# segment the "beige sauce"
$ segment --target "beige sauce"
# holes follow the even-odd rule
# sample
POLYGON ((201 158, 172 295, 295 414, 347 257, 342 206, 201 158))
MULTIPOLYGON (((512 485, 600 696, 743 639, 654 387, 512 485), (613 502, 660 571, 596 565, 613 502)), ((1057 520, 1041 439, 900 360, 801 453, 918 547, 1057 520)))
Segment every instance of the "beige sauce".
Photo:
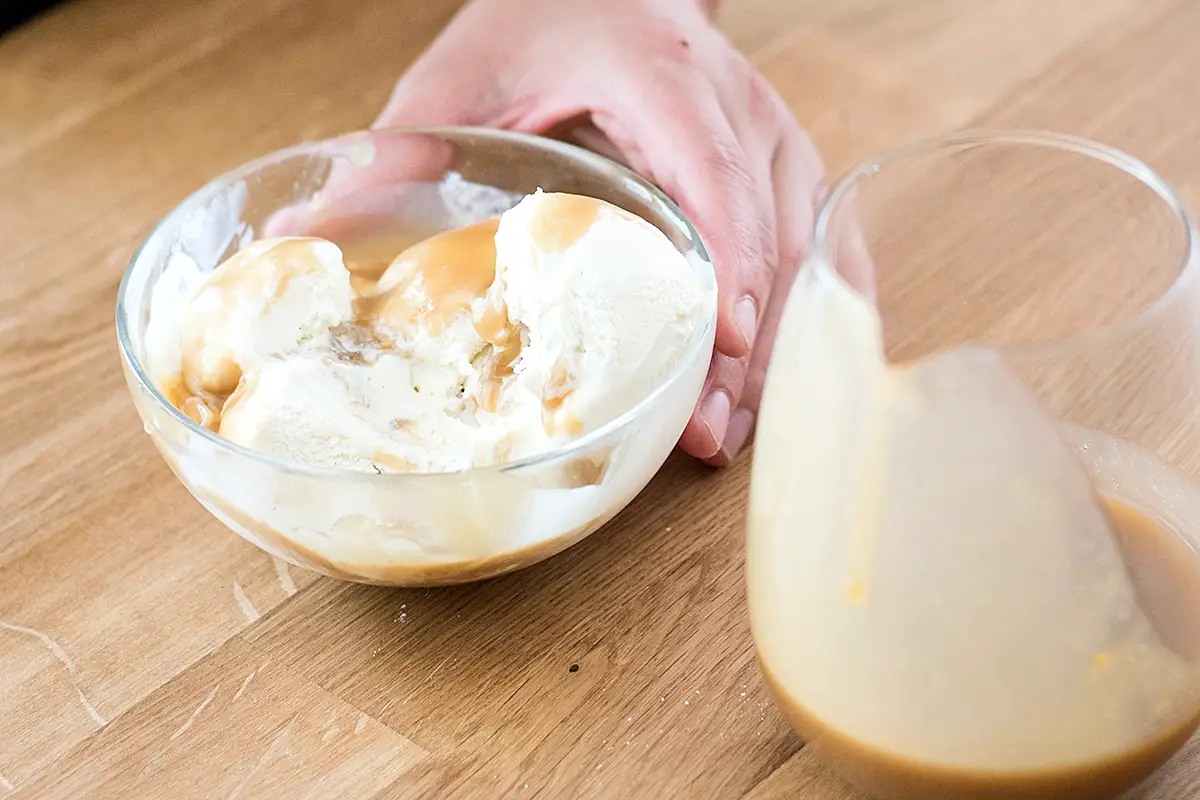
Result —
POLYGON ((542 395, 542 424, 547 433, 552 436, 561 435, 575 435, 582 430, 582 421, 562 407, 574 392, 574 380, 563 361, 555 363, 542 395))
MULTIPOLYGON (((364 559, 361 549, 348 559, 332 545, 322 553, 310 548, 215 496, 197 492, 201 500, 231 522, 236 530, 268 550, 283 556, 293 563, 347 581, 394 586, 429 586, 458 584, 486 579, 510 572, 541 561, 568 548, 608 522, 616 513, 606 513, 576 528, 565 531, 560 535, 527 546, 474 558, 391 557, 380 551, 376 558, 364 559)), ((170 448, 159 447, 166 456, 170 448)))
POLYGON ((234 309, 243 302, 257 302, 263 297, 268 307, 286 293, 294 276, 314 269, 310 247, 311 238, 281 240, 268 247, 252 246, 236 253, 216 268, 200 291, 221 293, 225 300, 211 308, 207 314, 190 320, 184 327, 182 373, 176 386, 168 387, 169 400, 192 420, 212 430, 219 429, 221 409, 227 397, 235 391, 243 377, 241 368, 229 358, 218 375, 203 375, 187 354, 199 352, 205 347, 209 331, 225 327, 234 309))
POLYGON ((831 762, 880 797, 928 800, 1114 798, 1168 759, 1200 721, 1200 559, 1179 536, 1113 499, 1098 505, 1095 485, 1056 421, 999 354, 959 349, 902 368, 884 360, 879 313, 816 262, 800 274, 784 313, 761 407, 751 489, 747 566, 751 618, 757 652, 778 699, 803 736, 833 756, 831 762))
MULTIPOLYGON (((355 320, 334 329, 333 356, 351 363, 366 363, 364 353, 393 351, 398 345, 389 329, 407 330, 416 321, 425 321, 436 336, 450 316, 468 309, 476 298, 483 297, 495 276, 494 235, 499 221, 494 219, 420 240, 414 234, 392 233, 376 237, 361 234, 340 245, 355 294, 355 320), (401 272, 398 283, 382 294, 376 294, 378 280, 390 268, 401 272), (417 283, 428 299, 416 306, 402 294, 417 283)), ((204 289, 220 291, 237 300, 283 296, 293 275, 309 267, 309 249, 296 243, 303 240, 286 240, 266 250, 246 247, 221 264, 207 281, 204 289), (256 269, 246 269, 251 258, 258 262, 256 269)), ((186 361, 181 378, 163 389, 169 401, 197 424, 218 432, 223 412, 245 392, 242 372, 235 365, 224 371, 216 384, 206 385, 187 369, 186 361)), ((494 345, 496 355, 488 369, 494 377, 485 382, 487 397, 498 396, 500 382, 511 373, 509 366, 519 352, 520 336, 507 336, 507 328, 484 339, 494 345)), ((223 303, 218 318, 207 319, 194 334, 192 347, 201 345, 205 327, 227 324, 227 316, 234 303, 223 303)))
MULTIPOLYGON (((332 355, 348 363, 366 363, 366 353, 396 350, 398 337, 415 324, 422 324, 436 337, 456 315, 469 311, 479 298, 490 299, 481 312, 473 317, 474 329, 489 347, 481 363, 477 408, 493 414, 497 409, 502 388, 522 348, 520 327, 512 323, 501 299, 487 297, 496 275, 495 236, 500 220, 490 219, 480 223, 427 236, 414 231, 340 236, 337 240, 355 292, 355 319, 333 330, 332 355)), ((251 246, 234 255, 215 270, 205 289, 226 292, 235 298, 279 297, 285 292, 292 275, 306 268, 309 250, 288 239, 264 252, 251 246), (261 259, 261 267, 247 270, 246 260, 261 259)), ((544 252, 561 252, 583 236, 606 207, 623 216, 631 215, 598 199, 552 192, 539 206, 530 227, 535 246, 544 252)), ((226 370, 216 385, 204 385, 185 368, 181 380, 166 390, 168 400, 194 421, 216 432, 223 412, 245 392, 240 368, 226 370)), ((584 430, 582 420, 562 407, 573 391, 573 381, 563 368, 553 374, 542 399, 544 429, 552 436, 575 436, 584 430)), ((225 318, 204 320, 204 328, 226 324, 225 318)), ((234 303, 225 303, 222 313, 227 315, 234 303)), ((203 328, 193 336, 204 337, 203 328)))
POLYGON ((439 334, 451 317, 469 309, 474 301, 484 296, 495 277, 496 253, 494 239, 499 220, 493 219, 463 228, 440 233, 409 248, 396 257, 383 276, 389 287, 365 308, 366 314, 397 330, 403 330, 415 322, 423 323, 433 335, 439 334))
POLYGON ((424 230, 379 234, 369 233, 334 241, 342 250, 344 263, 353 280, 363 281, 363 290, 356 289, 359 293, 363 293, 377 282, 396 259, 398 254, 403 253, 419 244, 423 241, 437 235, 437 231, 424 230))
MULTIPOLYGON (((1135 746, 1100 759, 1039 770, 1013 771, 978 770, 921 762, 870 746, 841 732, 835 726, 817 718, 800 704, 765 663, 760 662, 774 695, 801 735, 828 757, 835 759, 848 775, 865 788, 885 796, 927 800, 1108 800, 1142 781, 1174 754, 1200 725, 1200 698, 1195 698, 1158 731, 1135 746)), ((1138 510, 1110 498, 1101 499, 1113 526, 1142 607, 1165 643, 1181 655, 1194 659, 1200 652, 1200 627, 1196 610, 1200 608, 1200 561, 1181 538, 1138 510)), ((1097 668, 1105 668, 1103 654, 1098 654, 1097 668)))
POLYGON ((1103 498, 1101 503, 1110 520, 1140 604, 1164 644, 1189 661, 1200 662, 1200 555, 1192 551, 1184 539, 1136 508, 1111 498, 1103 498))
POLYGON ((473 322, 477 335, 491 347, 480 366, 480 386, 477 398, 479 409, 493 414, 498 408, 501 390, 506 379, 513 374, 512 364, 520 354, 522 346, 519 328, 511 323, 502 300, 490 297, 480 313, 475 315, 473 322))
POLYGON ((594 198, 562 193, 545 194, 531 221, 531 235, 534 245, 543 252, 560 252, 572 246, 587 232, 597 219, 602 208, 607 207, 622 213, 616 207, 594 198))
POLYGON ((252 299, 267 296, 271 300, 277 300, 285 293, 293 276, 311 270, 312 266, 310 243, 317 240, 308 237, 282 240, 267 248, 262 249, 251 246, 236 253, 220 265, 212 274, 206 282, 205 288, 217 290, 235 297, 252 299), (258 268, 247 269, 252 265, 258 268))
POLYGON ((205 394, 194 394, 185 387, 182 378, 178 378, 169 385, 163 388, 166 399, 192 421, 204 427, 214 431, 218 430, 222 405, 224 401, 224 397, 205 394))

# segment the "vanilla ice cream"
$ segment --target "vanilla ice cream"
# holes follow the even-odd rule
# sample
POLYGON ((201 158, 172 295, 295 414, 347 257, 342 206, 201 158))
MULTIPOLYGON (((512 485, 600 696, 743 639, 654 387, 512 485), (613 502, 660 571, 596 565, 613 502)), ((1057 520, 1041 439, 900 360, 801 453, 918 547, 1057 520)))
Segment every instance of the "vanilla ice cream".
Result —
POLYGON ((186 258, 173 259, 155 287, 146 341, 151 377, 172 402, 234 443, 290 461, 368 472, 443 472, 507 462, 548 450, 611 421, 649 396, 679 362, 711 306, 691 266, 658 228, 616 207, 591 198, 538 191, 499 217, 432 237, 400 253, 375 284, 353 284, 337 245, 318 238, 276 238, 253 242, 206 275, 186 258))
POLYGON ((485 303, 492 308, 506 308, 509 320, 527 333, 528 342, 513 363, 514 381, 520 390, 502 392, 498 412, 520 416, 519 407, 536 397, 544 408, 544 422, 552 437, 567 436, 598 427, 629 409, 661 383, 689 343, 703 309, 703 298, 689 265, 657 228, 618 208, 573 195, 539 193, 529 197, 502 217, 496 236, 497 278, 485 303))
POLYGON ((266 357, 290 354, 311 341, 321 342, 328 338, 330 328, 352 318, 353 291, 338 248, 330 242, 317 239, 266 239, 249 245, 218 267, 201 285, 184 312, 181 331, 183 384, 192 391, 218 395, 232 393, 244 374, 254 371, 266 357))

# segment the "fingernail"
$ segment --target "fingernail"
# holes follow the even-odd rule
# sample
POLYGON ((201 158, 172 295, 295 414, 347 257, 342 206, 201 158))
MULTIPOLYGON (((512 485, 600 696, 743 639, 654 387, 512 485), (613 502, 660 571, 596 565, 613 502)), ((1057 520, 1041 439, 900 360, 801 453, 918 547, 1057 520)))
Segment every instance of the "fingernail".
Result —
POLYGON ((755 302, 752 297, 746 296, 735 303, 734 309, 736 320, 745 343, 746 349, 748 353, 753 346, 757 325, 757 314, 755 302))
POLYGON ((705 400, 701 410, 701 417, 704 424, 714 439, 714 452, 719 449, 723 441, 730 422, 731 404, 729 395, 723 390, 714 390, 705 400))
POLYGON ((740 409, 733 413, 730 419, 722 449, 729 461, 733 461, 740 452, 753 433, 756 421, 756 415, 751 411, 744 409, 740 409))

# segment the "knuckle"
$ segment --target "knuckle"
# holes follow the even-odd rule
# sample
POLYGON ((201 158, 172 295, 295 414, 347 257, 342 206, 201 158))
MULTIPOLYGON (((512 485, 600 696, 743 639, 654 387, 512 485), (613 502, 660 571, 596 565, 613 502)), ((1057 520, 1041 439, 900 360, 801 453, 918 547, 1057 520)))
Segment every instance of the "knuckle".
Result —
POLYGON ((759 125, 769 126, 773 128, 777 126, 779 118, 780 107, 775 90, 771 83, 760 73, 747 64, 747 73, 745 90, 746 96, 747 109, 750 119, 759 125))
POLYGON ((763 244, 759 258, 768 280, 763 282, 769 285, 771 276, 776 275, 781 259, 781 249, 776 227, 770 216, 764 213, 758 216, 758 225, 759 239, 763 244))
POLYGON ((714 138, 703 167, 713 181, 724 187, 723 195, 728 206, 719 210, 737 262, 728 266, 758 295, 755 277, 765 272, 769 273, 775 269, 778 248, 773 215, 756 200, 770 188, 757 186, 752 169, 742 147, 734 140, 714 138))
POLYGON ((703 169, 722 184, 738 193, 746 192, 753 189, 754 183, 744 150, 735 139, 710 133, 710 146, 704 156, 703 169))
POLYGON ((731 405, 735 408, 739 405, 745 384, 749 367, 749 356, 734 358, 719 352, 714 358, 711 367, 711 385, 713 389, 720 389, 730 396, 731 405))

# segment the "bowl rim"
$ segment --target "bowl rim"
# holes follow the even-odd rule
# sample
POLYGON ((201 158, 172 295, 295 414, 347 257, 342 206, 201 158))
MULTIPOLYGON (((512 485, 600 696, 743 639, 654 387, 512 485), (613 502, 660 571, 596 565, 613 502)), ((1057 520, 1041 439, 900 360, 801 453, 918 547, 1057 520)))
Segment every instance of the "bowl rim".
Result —
POLYGON ((323 139, 308 140, 266 153, 220 175, 195 190, 157 222, 135 250, 123 272, 117 292, 116 323, 119 351, 140 389, 148 393, 156 405, 191 433, 208 441, 221 450, 262 463, 272 468, 313 477, 381 482, 400 480, 506 473, 579 456, 629 426, 682 380, 714 335, 717 314, 715 269, 700 233, 673 200, 649 180, 615 162, 577 146, 545 137, 513 131, 471 126, 406 126, 356 130, 323 139), (437 137, 461 143, 472 137, 506 142, 534 150, 552 152, 602 173, 610 173, 615 180, 653 204, 661 206, 661 210, 694 243, 688 257, 693 253, 707 266, 705 291, 711 301, 684 354, 663 379, 648 395, 603 425, 561 445, 508 462, 450 470, 394 473, 374 473, 287 460, 237 444, 194 422, 166 399, 150 379, 133 346, 128 323, 127 294, 132 277, 148 244, 155 240, 166 228, 187 218, 194 210, 240 179, 244 179, 263 167, 289 158, 316 154, 325 148, 351 145, 355 140, 396 133, 437 137))

